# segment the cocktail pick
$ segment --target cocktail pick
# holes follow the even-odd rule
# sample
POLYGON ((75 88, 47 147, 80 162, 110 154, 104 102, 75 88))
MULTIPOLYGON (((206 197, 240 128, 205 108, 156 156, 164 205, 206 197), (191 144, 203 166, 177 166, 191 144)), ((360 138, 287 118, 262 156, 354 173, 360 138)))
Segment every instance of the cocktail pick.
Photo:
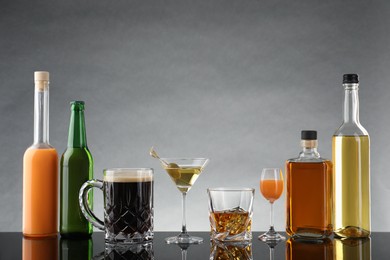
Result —
POLYGON ((153 146, 150 149, 149 153, 151 157, 158 159, 164 166, 168 167, 169 163, 168 163, 162 159, 160 157, 155 150, 153 146))

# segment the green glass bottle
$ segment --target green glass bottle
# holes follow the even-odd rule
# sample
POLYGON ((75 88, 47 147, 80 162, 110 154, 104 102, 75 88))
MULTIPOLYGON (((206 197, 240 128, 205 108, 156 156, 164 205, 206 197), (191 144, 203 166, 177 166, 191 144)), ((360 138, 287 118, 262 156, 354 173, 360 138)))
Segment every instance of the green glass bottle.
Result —
MULTIPOLYGON (((60 232, 62 236, 71 238, 78 237, 89 237, 92 233, 93 229, 91 224, 84 218, 80 208, 78 199, 79 191, 83 183, 93 178, 93 158, 87 146, 86 133, 84 114, 84 101, 71 101, 71 113, 67 148, 61 157, 60 168, 60 176, 61 180, 60 189, 60 232)), ((89 202, 92 207, 93 201, 92 190, 89 195, 89 202)))

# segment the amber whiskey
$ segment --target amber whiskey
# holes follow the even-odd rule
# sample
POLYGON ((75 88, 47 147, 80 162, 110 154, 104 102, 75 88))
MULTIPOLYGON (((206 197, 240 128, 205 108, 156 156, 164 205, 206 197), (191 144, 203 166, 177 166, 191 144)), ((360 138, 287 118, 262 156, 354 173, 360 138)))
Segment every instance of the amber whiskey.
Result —
POLYGON ((223 211, 218 211, 210 213, 210 223, 212 223, 212 232, 221 233, 227 233, 232 236, 243 233, 251 230, 251 220, 249 212, 238 208, 238 209, 229 210, 223 211))
POLYGON ((317 131, 302 131, 301 136, 301 144, 303 149, 298 158, 287 160, 286 165, 287 195, 287 217, 286 232, 291 236, 305 238, 324 238, 331 235, 333 231, 332 219, 333 209, 333 184, 332 163, 328 160, 321 158, 317 150, 317 131))

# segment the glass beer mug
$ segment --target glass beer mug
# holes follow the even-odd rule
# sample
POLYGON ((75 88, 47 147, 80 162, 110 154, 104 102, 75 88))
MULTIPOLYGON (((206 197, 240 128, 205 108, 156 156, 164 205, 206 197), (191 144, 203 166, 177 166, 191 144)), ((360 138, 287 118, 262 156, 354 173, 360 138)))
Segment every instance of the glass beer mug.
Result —
POLYGON ((121 243, 126 244, 140 243, 149 241, 153 239, 153 169, 149 168, 115 168, 113 169, 107 169, 103 171, 103 181, 99 180, 91 180, 84 183, 81 188, 79 194, 79 200, 81 209, 86 219, 92 223, 95 227, 105 231, 105 239, 106 243, 113 244, 121 243), (88 191, 95 187, 103 190, 104 206, 104 222, 97 218, 88 204, 88 191))

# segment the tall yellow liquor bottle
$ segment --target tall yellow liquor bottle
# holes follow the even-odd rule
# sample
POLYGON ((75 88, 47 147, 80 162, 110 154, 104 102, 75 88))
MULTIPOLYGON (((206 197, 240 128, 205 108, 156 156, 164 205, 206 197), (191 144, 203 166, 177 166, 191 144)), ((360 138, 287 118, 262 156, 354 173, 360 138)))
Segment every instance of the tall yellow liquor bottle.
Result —
POLYGON ((343 85, 345 89, 344 112, 344 119, 343 123, 333 136, 332 145, 332 154, 334 166, 334 184, 335 206, 334 227, 336 236, 347 238, 352 238, 369 237, 371 228, 370 215, 370 142, 368 133, 359 122, 359 103, 358 94, 359 80, 357 74, 345 74, 343 78, 343 85))
POLYGON ((313 239, 324 238, 331 235, 333 231, 332 219, 333 209, 333 186, 332 163, 328 160, 321 158, 317 150, 317 131, 301 131, 301 141, 302 151, 297 158, 287 160, 286 165, 287 195, 287 216, 286 231, 288 235, 300 238, 311 238, 313 239))

